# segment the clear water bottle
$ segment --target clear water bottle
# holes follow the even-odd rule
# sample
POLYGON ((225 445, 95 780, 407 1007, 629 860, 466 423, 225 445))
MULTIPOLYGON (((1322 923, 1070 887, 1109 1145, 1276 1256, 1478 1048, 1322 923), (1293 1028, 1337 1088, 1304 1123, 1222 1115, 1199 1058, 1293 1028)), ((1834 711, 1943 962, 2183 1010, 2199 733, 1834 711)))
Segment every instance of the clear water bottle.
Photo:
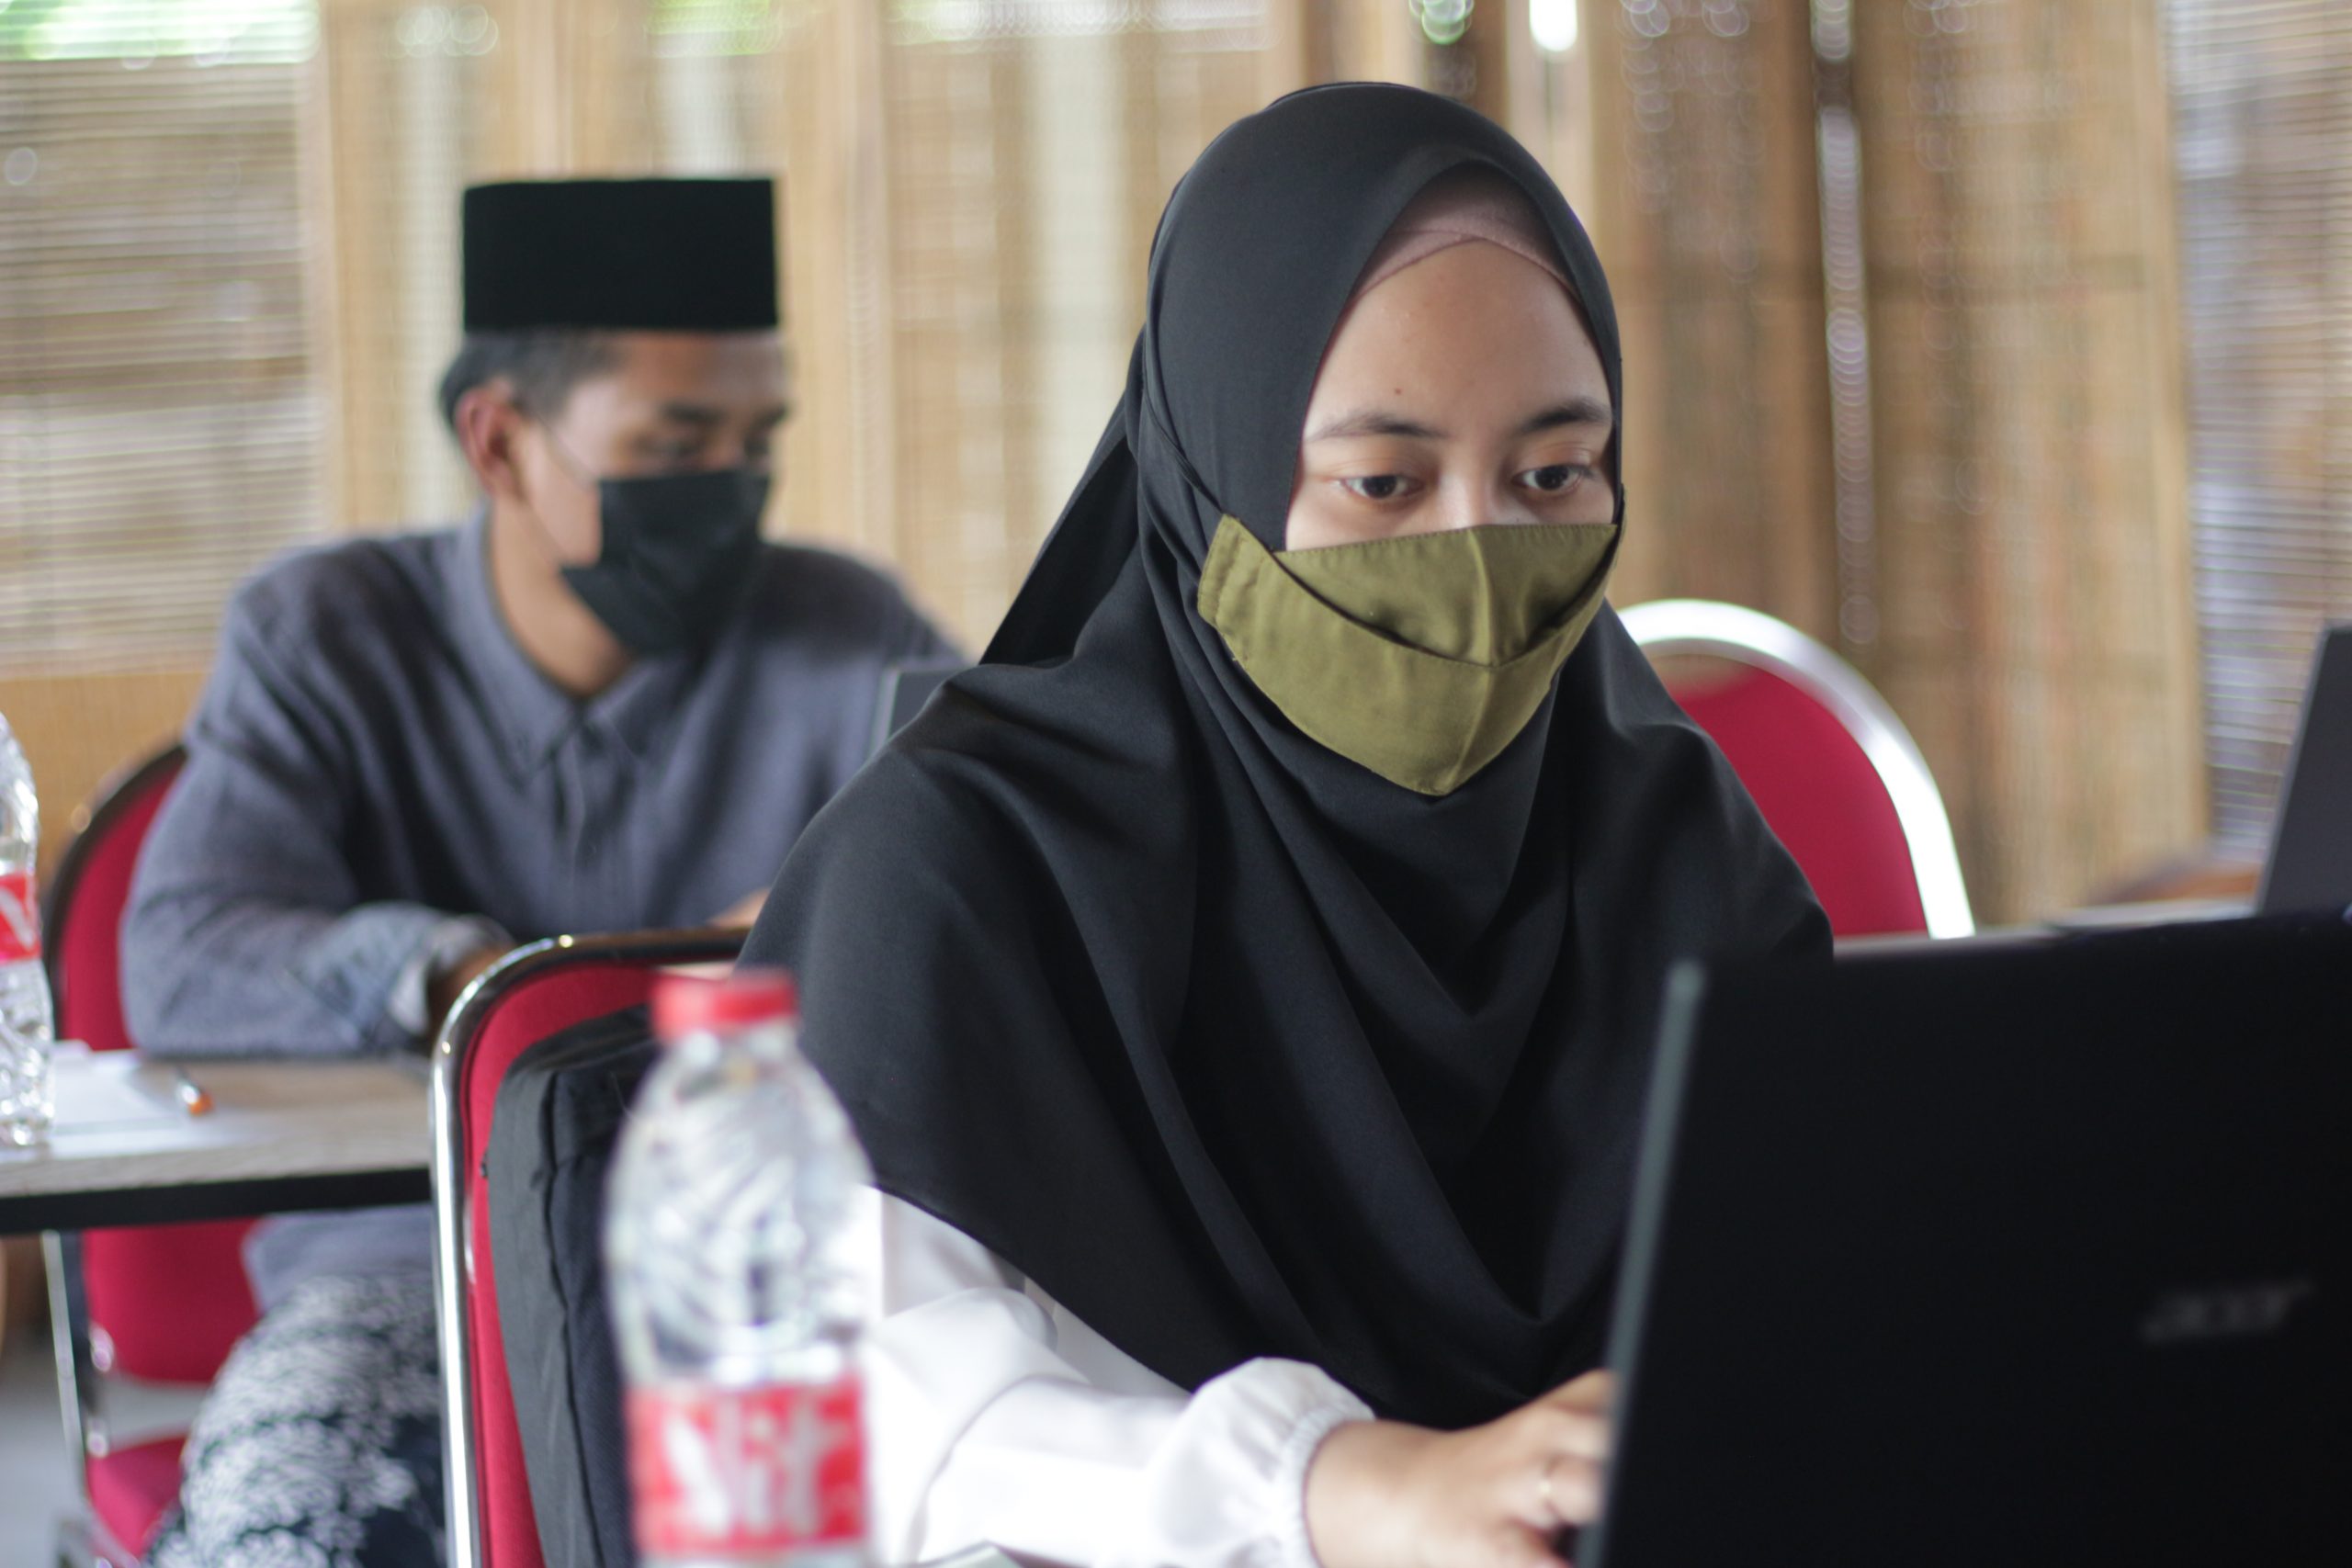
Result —
POLYGON ((778 972, 742 971, 724 981, 667 978, 654 993, 654 1024, 666 1050, 642 1086, 618 1143, 608 1197, 605 1249, 612 1314, 625 1378, 634 1530, 645 1568, 851 1565, 867 1561, 867 1494, 857 1347, 875 1296, 873 1239, 865 1233, 869 1167, 842 1107, 797 1047, 797 1006, 790 980, 778 972))
POLYGON ((0 1144, 25 1146, 45 1142, 52 1117, 51 1061, 53 1021, 51 998, 41 961, 40 909, 35 876, 40 827, 37 798, 29 767, 4 716, 0 716, 0 1144))

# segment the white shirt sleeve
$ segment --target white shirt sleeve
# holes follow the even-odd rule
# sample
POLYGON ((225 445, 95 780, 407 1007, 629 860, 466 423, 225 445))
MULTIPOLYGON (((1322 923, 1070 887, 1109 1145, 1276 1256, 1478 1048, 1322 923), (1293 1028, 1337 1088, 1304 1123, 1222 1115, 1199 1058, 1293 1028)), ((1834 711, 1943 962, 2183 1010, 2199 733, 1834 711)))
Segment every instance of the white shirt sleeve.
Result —
POLYGON ((967 1235, 911 1205, 883 1194, 878 1208, 883 1303, 865 1354, 876 1549, 885 1562, 932 1560, 984 1542, 1031 1560, 1095 1568, 1315 1568, 1303 1515, 1306 1471, 1323 1437, 1344 1420, 1370 1418, 1369 1408, 1320 1370, 1296 1360, 1260 1359, 1242 1364, 1189 1394, 1120 1352, 967 1235))

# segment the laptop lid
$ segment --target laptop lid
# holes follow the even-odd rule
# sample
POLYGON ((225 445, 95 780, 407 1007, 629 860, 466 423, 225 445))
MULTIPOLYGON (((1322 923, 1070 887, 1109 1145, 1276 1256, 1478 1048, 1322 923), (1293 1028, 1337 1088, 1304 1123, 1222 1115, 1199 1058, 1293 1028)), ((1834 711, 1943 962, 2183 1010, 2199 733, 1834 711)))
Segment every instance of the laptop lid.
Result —
POLYGON ((2262 912, 2352 907, 2352 624, 2330 628, 2320 639, 2286 776, 2278 815, 2256 906, 2262 912))
POLYGON ((1577 1568, 1673 1568, 1744 1560, 1812 1564, 2293 1564, 2342 1561, 2352 1520, 2352 925, 2308 916, 2093 935, 2030 945, 1967 943, 1801 971, 1678 972, 1671 986, 1613 1331, 1620 1421, 1603 1520, 1577 1545, 1577 1568))
POLYGON ((971 667, 962 660, 929 660, 894 663, 886 668, 881 682, 868 753, 878 752, 888 740, 917 716, 932 695, 953 676, 971 667))

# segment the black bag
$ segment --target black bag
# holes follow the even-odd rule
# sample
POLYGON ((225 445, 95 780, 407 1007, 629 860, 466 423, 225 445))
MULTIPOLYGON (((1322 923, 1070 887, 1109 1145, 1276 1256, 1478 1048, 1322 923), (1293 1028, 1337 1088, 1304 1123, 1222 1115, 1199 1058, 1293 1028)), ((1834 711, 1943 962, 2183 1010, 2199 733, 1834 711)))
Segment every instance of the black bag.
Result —
POLYGON ((630 1525, 621 1380, 606 1302, 602 1251, 606 1173, 628 1107, 659 1052, 642 1005, 574 1025, 525 1050, 501 1083, 485 1158, 491 1232, 501 1327, 532 1501, 548 1568, 631 1568, 636 1560, 630 1525))

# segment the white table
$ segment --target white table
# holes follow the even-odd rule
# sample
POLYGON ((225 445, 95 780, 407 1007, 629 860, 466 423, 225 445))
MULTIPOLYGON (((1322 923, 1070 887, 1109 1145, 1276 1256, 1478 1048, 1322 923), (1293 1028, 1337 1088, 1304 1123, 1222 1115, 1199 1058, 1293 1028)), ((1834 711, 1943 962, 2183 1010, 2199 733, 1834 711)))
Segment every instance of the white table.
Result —
POLYGON ((212 1111, 191 1116, 178 1101, 170 1066, 117 1052, 93 1054, 65 1045, 55 1065, 57 1117, 48 1146, 28 1150, 0 1145, 0 1234, 224 1218, 300 1210, 427 1201, 426 1066, 420 1060, 243 1060, 181 1063, 212 1098, 212 1111))

